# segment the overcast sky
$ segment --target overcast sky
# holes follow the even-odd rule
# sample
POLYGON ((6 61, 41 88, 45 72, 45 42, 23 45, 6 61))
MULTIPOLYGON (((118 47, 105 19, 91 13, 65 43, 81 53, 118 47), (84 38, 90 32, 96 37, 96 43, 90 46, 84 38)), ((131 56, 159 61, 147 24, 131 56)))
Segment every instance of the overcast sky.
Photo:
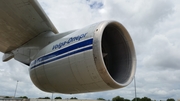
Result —
MULTIPOLYGON (((130 34, 133 40, 135 46, 137 58, 136 82, 137 84, 137 96, 142 97, 146 96, 152 99, 161 100, 169 98, 180 99, 180 19, 180 0, 113 0, 38 0, 43 8, 54 24, 59 31, 62 32, 74 29, 82 28, 86 26, 100 21, 107 20, 115 20, 121 23, 126 27, 130 34)), ((19 81, 16 96, 26 96, 36 98, 49 96, 50 98, 52 94, 41 91, 33 85, 30 79, 29 74, 28 67, 13 59, 7 62, 0 62, 0 95, 14 96, 14 92, 16 87, 17 80, 19 81)), ((128 86, 121 89, 110 91, 94 93, 76 94, 71 95, 61 94, 54 94, 54 96, 60 96, 64 99, 65 98, 76 97, 80 99, 85 99, 83 98, 95 99, 100 97, 111 100, 114 97, 118 95, 125 98, 130 99, 134 98, 134 84, 133 82, 128 86)), ((0 58, 4 54, 0 53, 0 58)))

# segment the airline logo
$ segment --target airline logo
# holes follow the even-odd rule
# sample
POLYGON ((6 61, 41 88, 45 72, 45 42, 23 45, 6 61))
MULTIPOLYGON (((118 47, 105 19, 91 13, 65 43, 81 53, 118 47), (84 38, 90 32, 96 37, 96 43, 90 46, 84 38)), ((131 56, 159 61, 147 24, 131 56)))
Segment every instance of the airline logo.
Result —
POLYGON ((85 37, 87 33, 83 33, 85 34, 77 35, 79 36, 69 38, 67 41, 61 42, 53 46, 52 49, 53 50, 59 49, 66 45, 71 43, 75 41, 79 41, 85 37))

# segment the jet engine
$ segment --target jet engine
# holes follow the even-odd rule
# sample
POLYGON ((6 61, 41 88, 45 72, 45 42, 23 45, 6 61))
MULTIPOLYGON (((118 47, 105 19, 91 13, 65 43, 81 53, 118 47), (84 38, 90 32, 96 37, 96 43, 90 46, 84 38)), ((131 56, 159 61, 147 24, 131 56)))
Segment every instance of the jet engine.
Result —
POLYGON ((123 25, 118 22, 114 21, 103 21, 72 32, 59 39, 54 41, 47 45, 38 52, 34 59, 30 64, 30 75, 31 79, 36 86, 40 89, 47 92, 60 93, 65 93, 69 94, 102 91, 116 89, 124 87, 128 85, 133 79, 135 74, 136 64, 136 58, 134 46, 131 38, 128 32, 123 25))

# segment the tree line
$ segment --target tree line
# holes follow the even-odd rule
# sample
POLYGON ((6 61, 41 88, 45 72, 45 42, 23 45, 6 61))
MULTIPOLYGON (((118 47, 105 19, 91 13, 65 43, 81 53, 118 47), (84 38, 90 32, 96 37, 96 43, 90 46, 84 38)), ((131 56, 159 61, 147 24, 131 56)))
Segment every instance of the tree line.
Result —
MULTIPOLYGON (((141 98, 137 97, 137 98, 132 99, 132 101, 156 101, 151 99, 150 98, 146 97, 141 98)), ((131 101, 131 100, 123 98, 124 97, 117 96, 113 98, 112 97, 112 101, 131 101)), ((172 98, 169 98, 165 101, 176 101, 172 98)), ((106 100, 103 98, 97 98, 97 100, 106 100)), ((109 101, 110 101, 110 100, 109 99, 109 101)))
MULTIPOLYGON (((123 98, 124 97, 117 96, 113 98, 111 99, 113 100, 107 100, 103 98, 97 98, 97 100, 111 101, 131 101, 131 100, 123 98)), ((132 101, 156 101, 151 99, 150 98, 146 97, 141 98, 137 97, 137 98, 132 99, 132 101)), ((37 99, 52 99, 49 97, 40 97, 37 99)), ((26 96, 21 96, 17 98, 28 99, 28 97, 26 96)), ((169 98, 165 101, 175 101, 175 99, 171 98, 169 98)), ((53 99, 62 99, 62 97, 56 97, 53 99)), ((3 98, 11 98, 13 97, 6 96, 3 98)), ((73 97, 69 98, 72 99, 77 99, 79 98, 73 97)))

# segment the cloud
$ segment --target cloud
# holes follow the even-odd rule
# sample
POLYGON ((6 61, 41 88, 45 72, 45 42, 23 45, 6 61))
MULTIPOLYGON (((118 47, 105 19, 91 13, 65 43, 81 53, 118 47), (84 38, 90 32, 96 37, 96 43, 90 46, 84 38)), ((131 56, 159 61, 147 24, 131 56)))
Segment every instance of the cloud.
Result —
MULTIPOLYGON (((126 27, 130 34, 133 40, 135 46, 137 58, 137 69, 136 73, 137 93, 138 97, 142 97, 146 96, 153 99, 158 100, 165 100, 170 97, 177 99, 179 98, 180 90, 179 83, 180 85, 180 71, 179 66, 180 56, 179 52, 180 48, 180 42, 179 40, 180 36, 179 31, 180 33, 180 2, 177 0, 170 1, 166 0, 153 0, 149 1, 139 0, 98 0, 56 0, 38 0, 47 14, 50 18, 59 31, 62 32, 74 29, 78 29, 86 26, 90 24, 104 20, 115 20, 121 23, 126 27)), ((6 95, 13 96, 16 85, 17 80, 19 80, 17 92, 17 96, 23 96, 25 95, 29 97, 43 97, 47 96, 51 97, 52 94, 41 91, 33 85, 29 77, 28 67, 14 60, 6 62, 0 62, 0 95, 6 95)), ((114 97, 118 95, 125 98, 134 99, 134 81, 128 86, 121 89, 103 92, 67 95, 69 94, 54 94, 54 96, 60 96, 64 98, 76 97, 79 98, 86 98, 95 99, 100 97, 111 100, 114 97)), ((0 53, 1 58, 2 57, 3 53, 0 53)))
POLYGON ((103 7, 103 3, 101 2, 89 0, 86 0, 90 8, 93 9, 97 10, 102 8, 103 7))
POLYGON ((46 0, 39 0, 40 3, 43 7, 45 11, 48 15, 54 24, 60 32, 69 31, 69 30, 78 29, 83 27, 86 25, 95 23, 101 19, 102 19, 102 15, 101 17, 99 10, 96 9, 100 9, 103 5, 103 3, 102 2, 98 2, 94 0, 90 0, 89 2, 80 0, 69 1, 65 1, 53 0, 52 1, 46 0), (59 5, 56 4, 60 4, 61 5, 59 5), (68 26, 63 26, 66 25, 68 26), (44 5, 46 6, 43 6, 44 5))
POLYGON ((162 35, 156 35, 150 40, 149 45, 149 49, 148 47, 149 51, 151 48, 151 52, 149 52, 148 56, 146 56, 143 62, 144 62, 145 66, 153 68, 170 69, 179 69, 180 65, 178 62, 179 60, 180 62, 180 57, 179 50, 180 48, 178 47, 174 44, 169 41, 168 37, 166 37, 162 35))
POLYGON ((134 10, 133 14, 130 19, 130 21, 132 21, 133 26, 138 26, 149 30, 152 31, 156 24, 166 19, 166 17, 169 17, 167 16, 173 13, 173 6, 172 2, 163 0, 156 1, 152 0, 153 1, 147 1, 139 0, 138 2, 137 0, 137 5, 134 5, 132 4, 134 10))

